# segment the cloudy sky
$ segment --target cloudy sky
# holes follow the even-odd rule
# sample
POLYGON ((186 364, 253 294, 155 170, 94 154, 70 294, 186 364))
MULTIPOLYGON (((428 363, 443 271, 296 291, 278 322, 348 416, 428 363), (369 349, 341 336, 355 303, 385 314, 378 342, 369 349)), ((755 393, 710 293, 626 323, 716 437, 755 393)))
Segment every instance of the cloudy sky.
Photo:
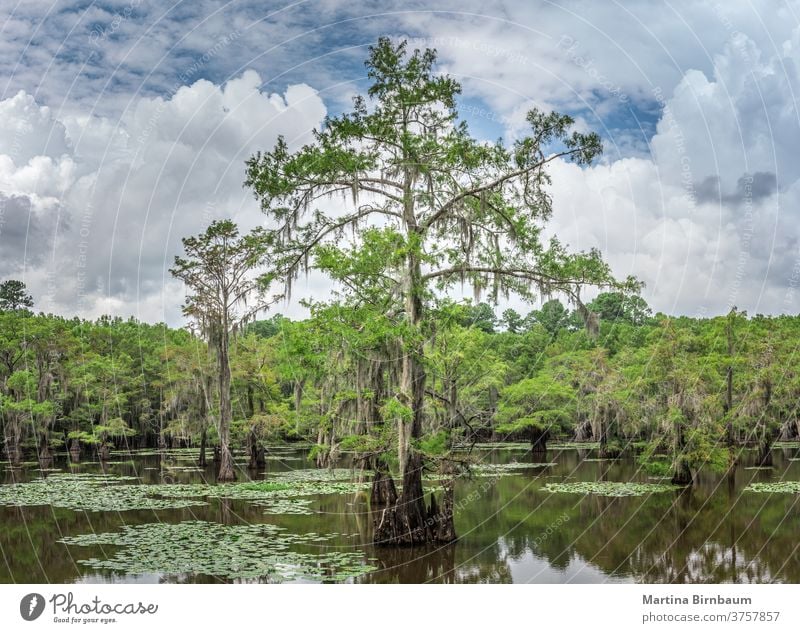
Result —
MULTIPOLYGON (((739 2, 577 1, 297 1, 125 0, 105 1, 0 0, 0 278, 24 279, 41 310, 92 317, 108 313, 179 324, 182 289, 167 273, 182 236, 200 232, 213 218, 232 217, 245 228, 264 222, 253 197, 243 186, 243 161, 256 150, 270 148, 280 133, 295 147, 305 142, 327 114, 341 112, 366 85, 363 64, 368 46, 383 34, 438 49, 442 68, 464 84, 461 112, 478 138, 511 140, 524 132, 524 114, 532 105, 566 112, 604 137, 603 160, 588 169, 560 163, 553 166, 554 232, 573 248, 600 247, 619 277, 633 273, 646 283, 644 295, 654 309, 673 314, 715 315, 735 305, 752 313, 800 313, 800 156, 800 115, 795 104, 800 93, 800 1, 748 0, 739 2)), ((293 296, 325 295, 327 282, 313 275, 293 296)), ((279 307, 286 314, 302 314, 297 304, 279 307)))

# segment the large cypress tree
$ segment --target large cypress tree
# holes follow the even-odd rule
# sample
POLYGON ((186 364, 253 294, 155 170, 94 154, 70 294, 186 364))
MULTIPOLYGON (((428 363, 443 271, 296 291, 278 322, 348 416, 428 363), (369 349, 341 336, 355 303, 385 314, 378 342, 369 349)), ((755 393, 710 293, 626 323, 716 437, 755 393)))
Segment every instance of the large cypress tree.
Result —
POLYGON ((400 325, 401 372, 392 410, 396 420, 398 453, 403 489, 396 503, 383 511, 376 526, 375 541, 381 544, 414 544, 455 539, 452 517, 452 489, 446 490, 444 503, 425 505, 422 486, 423 455, 418 447, 425 428, 426 377, 424 370, 425 339, 430 333, 430 306, 435 294, 458 284, 471 284, 477 296, 487 289, 491 297, 514 292, 525 298, 558 292, 577 300, 584 285, 619 287, 597 251, 571 254, 556 240, 542 240, 542 228, 552 213, 547 166, 560 158, 587 165, 602 151, 599 136, 572 131, 572 117, 532 109, 527 116, 530 134, 508 146, 501 143, 488 144, 471 137, 466 124, 458 119, 457 98, 462 88, 454 78, 434 72, 436 53, 432 50, 408 52, 405 43, 394 44, 384 37, 370 51, 366 66, 371 84, 365 96, 355 97, 353 111, 327 119, 313 142, 292 153, 282 138, 270 152, 256 154, 248 161, 246 185, 252 188, 275 227, 264 235, 274 261, 266 281, 281 281, 289 287, 299 273, 313 266, 327 271, 353 299, 373 301, 377 290, 396 304, 387 311, 400 325), (352 201, 345 213, 327 213, 317 207, 320 199, 343 195, 352 201), (341 241, 349 234, 352 248, 341 241), (338 248, 342 257, 330 256, 338 248))

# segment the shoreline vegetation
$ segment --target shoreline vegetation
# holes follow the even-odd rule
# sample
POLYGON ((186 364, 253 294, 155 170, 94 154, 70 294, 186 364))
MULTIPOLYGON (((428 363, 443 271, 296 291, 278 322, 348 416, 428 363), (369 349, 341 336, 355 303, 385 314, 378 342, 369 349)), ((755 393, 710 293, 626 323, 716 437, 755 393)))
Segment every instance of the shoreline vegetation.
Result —
MULTIPOLYGON (((431 399, 425 405, 432 428, 419 446, 427 458, 452 460, 456 473, 431 472, 440 478, 481 472, 471 456, 476 449, 528 447, 545 468, 556 450, 575 448, 589 461, 612 460, 622 454, 634 455, 645 473, 680 486, 674 475, 686 467, 693 481, 702 469, 724 474, 747 451, 757 457, 748 468, 770 470, 773 449, 800 447, 797 424, 797 378, 791 368, 792 342, 800 332, 800 318, 730 315, 703 319, 652 315, 637 301, 641 314, 628 311, 623 296, 602 293, 590 306, 602 314, 597 339, 590 339, 575 315, 555 299, 524 317, 508 311, 498 319, 488 304, 448 304, 437 324, 438 339, 428 342, 431 399), (727 342, 732 331, 737 341, 733 353, 727 342), (447 392, 458 404, 439 397, 447 392)), ((72 464, 89 460, 112 464, 130 449, 161 451, 194 447, 195 466, 219 462, 213 360, 202 337, 185 330, 108 317, 90 321, 34 313, 28 309, 0 310, 3 339, 1 372, 3 458, 7 466, 35 465, 44 471, 53 464, 55 451, 66 451, 72 464)), ((331 467, 344 457, 354 457, 373 480, 372 496, 377 502, 392 489, 372 468, 369 458, 380 453, 388 473, 399 467, 391 447, 397 439, 387 424, 371 435, 366 432, 393 402, 387 396, 387 375, 362 358, 347 357, 330 338, 341 334, 343 310, 324 307, 302 322, 276 316, 248 324, 231 344, 233 411, 230 442, 251 471, 280 456, 267 454, 266 444, 305 445, 318 467, 331 467), (369 388, 374 385, 384 381, 383 392, 369 388)), ((781 482, 753 484, 752 490, 779 490, 781 482)))

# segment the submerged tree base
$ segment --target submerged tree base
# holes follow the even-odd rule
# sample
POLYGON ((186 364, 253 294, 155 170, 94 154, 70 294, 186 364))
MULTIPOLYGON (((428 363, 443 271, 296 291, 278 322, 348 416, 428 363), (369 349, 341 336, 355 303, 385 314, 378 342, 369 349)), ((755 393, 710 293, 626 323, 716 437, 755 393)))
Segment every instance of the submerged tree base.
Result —
POLYGON ((457 538, 454 525, 453 512, 453 505, 454 494, 452 481, 445 484, 440 508, 434 494, 430 492, 430 506, 425 506, 421 475, 421 461, 418 454, 411 457, 411 467, 405 470, 402 493, 395 503, 383 509, 376 520, 373 541, 376 546, 407 546, 453 542, 457 538))
POLYGON ((446 488, 443 494, 442 504, 440 509, 432 492, 430 496, 430 504, 426 509, 424 502, 418 503, 412 502, 406 503, 402 495, 395 504, 383 509, 376 521, 374 535, 374 545, 383 547, 394 546, 409 546, 440 543, 449 543, 457 540, 453 518, 453 488, 446 488))
POLYGON ((693 476, 691 471, 686 464, 680 464, 674 469, 671 481, 672 485, 687 487, 693 485, 693 476))
POLYGON ((375 472, 372 486, 371 499, 371 503, 375 505, 388 506, 396 504, 398 496, 394 482, 391 476, 380 470, 375 472))

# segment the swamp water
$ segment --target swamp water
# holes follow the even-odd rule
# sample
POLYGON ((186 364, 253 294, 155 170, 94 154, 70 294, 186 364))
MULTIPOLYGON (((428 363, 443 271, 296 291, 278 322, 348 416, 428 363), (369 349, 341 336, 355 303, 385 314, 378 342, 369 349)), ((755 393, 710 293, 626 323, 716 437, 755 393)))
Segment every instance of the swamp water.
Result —
POLYGON ((34 462, 15 470, 0 462, 0 583, 80 582, 91 583, 144 582, 571 583, 630 582, 666 583, 715 582, 800 582, 800 445, 790 444, 775 449, 773 469, 753 468, 750 452, 731 477, 703 473, 692 490, 676 490, 665 481, 648 477, 631 457, 610 461, 596 459, 596 450, 567 446, 534 456, 526 445, 477 445, 472 452, 479 464, 470 479, 459 480, 456 489, 456 543, 442 547, 399 549, 374 548, 371 544, 372 515, 369 504, 369 483, 347 468, 317 471, 306 457, 308 449, 288 446, 269 447, 267 466, 256 471, 240 470, 237 484, 218 486, 213 483, 213 467, 195 468, 196 450, 118 452, 107 465, 87 462, 70 466, 65 455, 58 456, 52 469, 42 472, 34 462))

